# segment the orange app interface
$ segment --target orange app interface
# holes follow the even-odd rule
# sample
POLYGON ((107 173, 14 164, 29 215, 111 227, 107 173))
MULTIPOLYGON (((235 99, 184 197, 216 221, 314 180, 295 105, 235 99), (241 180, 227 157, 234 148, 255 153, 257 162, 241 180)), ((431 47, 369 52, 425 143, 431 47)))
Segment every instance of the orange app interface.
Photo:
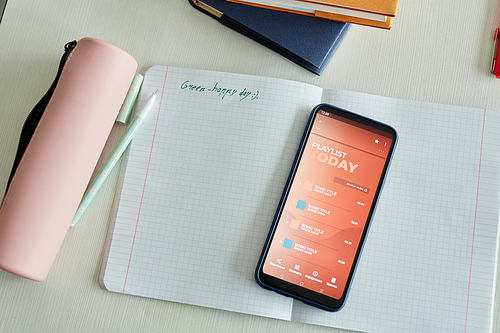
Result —
POLYGON ((340 299, 344 291, 381 177, 392 141, 391 136, 380 131, 374 131, 367 127, 357 127, 354 123, 324 111, 319 111, 314 122, 275 232, 274 238, 263 266, 264 273, 336 299, 340 299))

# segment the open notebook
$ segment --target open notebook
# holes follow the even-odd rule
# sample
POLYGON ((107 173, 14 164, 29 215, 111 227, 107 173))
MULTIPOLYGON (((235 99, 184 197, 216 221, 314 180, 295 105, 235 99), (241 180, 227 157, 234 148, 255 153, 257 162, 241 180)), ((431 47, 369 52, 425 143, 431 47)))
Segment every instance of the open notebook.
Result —
POLYGON ((137 134, 125 156, 101 274, 101 286, 111 291, 283 319, 369 332, 485 332, 490 330, 496 267, 499 205, 498 194, 498 154, 500 115, 494 111, 416 102, 343 91, 333 91, 297 82, 243 75, 156 66, 147 70, 138 104, 140 108, 153 91, 159 90, 156 105, 137 134), (345 307, 339 313, 327 313, 258 287, 253 278, 255 268, 308 116, 312 108, 323 101, 392 125, 399 133, 400 138, 345 307))

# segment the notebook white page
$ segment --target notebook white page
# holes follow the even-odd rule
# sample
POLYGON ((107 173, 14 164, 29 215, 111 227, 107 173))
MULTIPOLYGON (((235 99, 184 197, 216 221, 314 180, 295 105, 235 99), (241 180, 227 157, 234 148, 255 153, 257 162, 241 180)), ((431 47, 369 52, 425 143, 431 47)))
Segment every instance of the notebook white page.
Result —
POLYGON ((498 230, 498 159, 495 150, 500 138, 494 130, 499 124, 498 113, 491 111, 398 100, 347 92, 332 92, 301 83, 249 76, 156 66, 146 73, 138 107, 158 88, 157 104, 131 145, 125 158, 114 218, 111 225, 101 282, 107 290, 290 320, 373 332, 488 331, 490 327, 498 230), (253 273, 272 219, 310 110, 322 100, 392 125, 399 132, 399 141, 346 305, 340 312, 331 314, 302 304, 291 300, 260 288, 253 280, 253 273))
POLYGON ((499 142, 500 114, 496 111, 408 101, 350 92, 325 90, 324 100, 344 108, 393 125, 399 133, 399 142, 367 239, 346 306, 336 314, 321 312, 296 302, 292 320, 369 332, 486 332, 491 331, 497 251, 499 200, 498 192, 499 142))
POLYGON ((312 104, 320 103, 322 92, 320 88, 298 83, 292 85, 287 81, 247 76, 156 66, 145 74, 139 106, 158 88, 158 101, 129 147, 120 188, 116 215, 102 282, 108 290, 283 319, 290 319, 292 300, 260 288, 254 281, 253 274, 297 146, 312 104))

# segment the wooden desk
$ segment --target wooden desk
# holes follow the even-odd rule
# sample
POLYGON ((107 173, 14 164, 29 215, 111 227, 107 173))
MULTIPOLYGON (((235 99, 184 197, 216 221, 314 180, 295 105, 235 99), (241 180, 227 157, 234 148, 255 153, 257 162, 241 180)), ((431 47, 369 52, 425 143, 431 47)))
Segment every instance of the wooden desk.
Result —
MULTIPOLYGON (((357 26, 353 26, 320 78, 251 40, 219 24, 214 20, 192 8, 186 0, 104 1, 47 0, 43 2, 30 0, 10 0, 7 4, 0 28, 0 147, 0 188, 5 188, 16 149, 19 135, 25 117, 49 86, 54 77, 64 44, 68 41, 88 36, 102 39, 118 46, 134 56, 142 69, 158 64, 276 77, 316 84, 323 87, 358 91, 400 98, 500 110, 500 82, 490 74, 494 30, 499 22, 500 3, 493 0, 468 1, 464 0, 402 0, 392 31, 386 31, 357 26)), ((117 184, 115 177, 106 184, 88 212, 91 216, 88 221, 69 232, 46 281, 40 284, 0 271, 0 332, 200 332, 335 332, 340 330, 287 322, 204 308, 105 292, 98 287, 98 279, 112 198, 117 184)), ((104 156, 108 153, 119 133, 112 132, 104 156)), ((498 327, 498 296, 494 314, 495 327, 498 327)))

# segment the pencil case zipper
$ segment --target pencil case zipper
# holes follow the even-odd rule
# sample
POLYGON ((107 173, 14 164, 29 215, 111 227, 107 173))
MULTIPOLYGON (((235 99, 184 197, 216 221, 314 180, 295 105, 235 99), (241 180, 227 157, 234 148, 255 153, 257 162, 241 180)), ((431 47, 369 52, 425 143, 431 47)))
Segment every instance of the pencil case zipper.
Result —
POLYGON ((58 82, 65 64, 71 53, 77 45, 77 40, 66 43, 64 49, 64 53, 61 58, 58 70, 55 79, 46 93, 33 108, 28 115, 25 121, 20 134, 19 142, 13 165, 6 188, 5 193, 7 193, 12 180, 23 156, 26 150, 48 104, 53 94, 58 82))

